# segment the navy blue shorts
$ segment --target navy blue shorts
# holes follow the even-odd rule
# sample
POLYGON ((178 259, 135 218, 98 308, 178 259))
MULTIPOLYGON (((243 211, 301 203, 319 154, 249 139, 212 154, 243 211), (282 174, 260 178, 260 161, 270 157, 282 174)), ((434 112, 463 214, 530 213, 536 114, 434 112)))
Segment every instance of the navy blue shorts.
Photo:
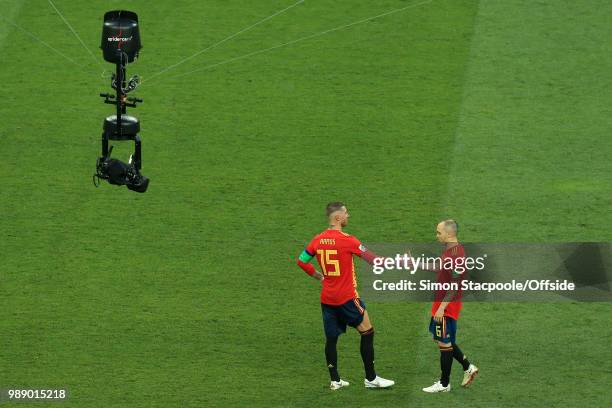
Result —
POLYGON ((336 337, 343 333, 345 333, 347 325, 351 327, 356 327, 362 323, 366 307, 364 302, 360 298, 355 298, 341 305, 335 306, 325 304, 321 304, 323 321, 325 334, 328 337, 336 337))
POLYGON ((455 343, 456 332, 457 328, 457 320, 445 316, 440 323, 436 322, 432 317, 430 322, 429 329, 433 336, 433 339, 445 343, 455 343))

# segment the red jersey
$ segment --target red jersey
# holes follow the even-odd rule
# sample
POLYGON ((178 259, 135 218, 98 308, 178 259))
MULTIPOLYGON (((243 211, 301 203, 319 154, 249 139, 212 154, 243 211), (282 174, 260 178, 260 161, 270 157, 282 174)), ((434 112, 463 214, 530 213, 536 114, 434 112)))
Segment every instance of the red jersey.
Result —
MULTIPOLYGON (((457 245, 449 248, 444 251, 441 258, 442 268, 438 271, 437 278, 437 283, 449 283, 463 274, 462 266, 464 265, 465 259, 465 251, 463 246, 458 243, 457 245), (461 261, 456 260, 461 258, 461 261)), ((444 316, 450 317, 456 320, 458 319, 462 307, 461 296, 461 282, 458 281, 458 290, 453 301, 449 303, 445 309, 444 316)), ((438 290, 435 294, 434 302, 432 306, 432 317, 436 313, 440 304, 444 298, 447 292, 446 290, 438 290)))
POLYGON ((357 289, 357 282, 353 259, 353 255, 361 256, 368 250, 363 247, 358 239, 350 235, 338 230, 328 229, 317 235, 313 239, 305 249, 312 256, 316 256, 325 279, 322 281, 321 303, 334 306, 343 304, 350 300, 358 297, 357 289))

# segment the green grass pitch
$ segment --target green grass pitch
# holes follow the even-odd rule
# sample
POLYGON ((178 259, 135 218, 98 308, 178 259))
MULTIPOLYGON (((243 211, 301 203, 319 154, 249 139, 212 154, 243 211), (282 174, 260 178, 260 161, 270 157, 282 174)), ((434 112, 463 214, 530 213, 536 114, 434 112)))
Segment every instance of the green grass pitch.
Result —
MULTIPOLYGON (((457 387, 450 394, 426 395, 419 390, 439 376, 438 353, 427 332, 429 303, 367 303, 376 333, 376 370, 398 383, 392 390, 368 392, 363 387, 358 335, 351 332, 339 339, 339 372, 354 384, 344 391, 329 392, 317 285, 293 263, 306 241, 325 226, 322 207, 331 200, 347 201, 352 217, 348 231, 366 242, 429 242, 437 220, 451 216, 462 222, 462 240, 477 242, 612 241, 612 188, 611 135, 612 3, 605 0, 436 0, 387 16, 184 76, 177 75, 410 5, 418 0, 309 0, 164 74, 145 81, 158 71, 292 4, 292 0, 53 1, 100 62, 95 61, 45 0, 0 0, 0 153, 0 386, 68 387, 72 395, 65 407, 440 407, 608 406, 610 399, 610 303, 467 303, 460 321, 458 343, 482 371, 470 389, 459 389, 460 370, 455 362, 451 381, 457 387), (90 182, 99 150, 102 119, 113 111, 96 94, 111 90, 101 71, 110 68, 98 49, 103 13, 120 7, 139 13, 143 48, 139 61, 127 68, 146 79, 136 95, 146 100, 133 114, 142 120, 143 173, 153 180, 144 196, 105 184, 96 190, 90 182), (75 62, 71 63, 8 22, 24 28, 75 62)), ((117 146, 117 155, 127 160, 128 147, 117 146)))

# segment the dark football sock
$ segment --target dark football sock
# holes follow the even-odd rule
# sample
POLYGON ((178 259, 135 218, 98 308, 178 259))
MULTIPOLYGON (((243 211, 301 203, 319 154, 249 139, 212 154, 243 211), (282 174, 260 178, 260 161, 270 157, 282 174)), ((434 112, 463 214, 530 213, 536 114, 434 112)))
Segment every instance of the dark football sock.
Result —
POLYGON ((337 368, 337 343, 338 337, 326 337, 325 352, 326 360, 330 375, 331 381, 340 381, 340 377, 337 368))
POLYGON ((441 375, 440 382, 444 387, 448 386, 450 380, 450 376, 453 359, 453 349, 452 344, 448 346, 439 346, 440 350, 440 357, 441 375))
POLYGON ((453 349, 453 356, 462 366, 464 371, 468 369, 470 365, 470 363, 466 357, 457 345, 457 344, 453 343, 452 345, 453 349))
POLYGON ((373 344, 374 340, 374 329, 372 328, 364 332, 360 332, 361 335, 360 350, 364 366, 366 379, 369 381, 375 380, 376 376, 374 365, 374 348, 373 344))

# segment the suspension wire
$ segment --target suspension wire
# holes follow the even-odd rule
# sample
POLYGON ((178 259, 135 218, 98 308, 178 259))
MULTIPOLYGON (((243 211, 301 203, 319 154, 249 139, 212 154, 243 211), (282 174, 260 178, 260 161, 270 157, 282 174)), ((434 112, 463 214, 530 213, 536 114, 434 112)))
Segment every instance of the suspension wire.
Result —
POLYGON ((90 49, 85 43, 72 26, 63 15, 56 6, 53 2, 52 0, 48 0, 49 3, 64 22, 72 32, 82 45, 96 62, 101 68, 103 68, 98 58, 96 58, 92 51, 90 49))
POLYGON ((328 34, 337 31, 342 30, 366 22, 380 18, 406 10, 431 3, 434 0, 427 0, 400 8, 391 10, 384 13, 330 29, 281 44, 264 49, 252 52, 236 57, 232 58, 213 64, 180 74, 168 77, 169 79, 182 77, 205 70, 209 69, 232 62, 268 52, 274 50, 328 34))
POLYGON ((78 63, 73 59, 69 57, 57 49, 41 39, 27 30, 15 23, 7 19, 2 16, 0 16, 2 20, 23 32, 33 39, 42 44, 64 58, 75 65, 87 72, 92 73, 86 69, 84 65, 78 63))
POLYGON ((300 0, 295 3, 253 24, 221 40, 203 49, 188 57, 187 57, 172 65, 171 65, 164 69, 143 80, 143 83, 148 80, 158 76, 181 65, 186 62, 228 41, 275 17, 291 9, 304 2, 306 0, 300 0))

